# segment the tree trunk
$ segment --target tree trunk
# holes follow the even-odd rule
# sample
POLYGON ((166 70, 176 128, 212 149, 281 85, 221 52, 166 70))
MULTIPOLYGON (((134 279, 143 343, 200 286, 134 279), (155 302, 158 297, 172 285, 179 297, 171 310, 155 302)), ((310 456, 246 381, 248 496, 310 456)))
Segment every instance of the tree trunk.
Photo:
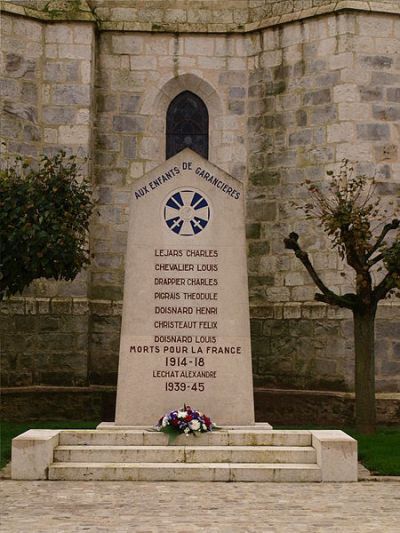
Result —
POLYGON ((353 311, 354 319, 355 364, 355 382, 356 416, 356 427, 359 432, 363 434, 371 434, 375 432, 376 426, 375 383, 375 349, 374 345, 375 337, 375 320, 376 308, 367 308, 362 310, 358 309, 353 311))

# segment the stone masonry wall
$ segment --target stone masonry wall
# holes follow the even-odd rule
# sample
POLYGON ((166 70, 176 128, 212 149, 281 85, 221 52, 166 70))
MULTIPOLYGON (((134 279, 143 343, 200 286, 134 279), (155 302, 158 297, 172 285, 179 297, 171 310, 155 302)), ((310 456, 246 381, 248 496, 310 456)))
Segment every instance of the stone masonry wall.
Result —
MULTIPOLYGON (((36 158, 43 153, 49 155, 61 149, 69 153, 74 153, 83 158, 91 156, 94 106, 93 100, 94 42, 94 29, 91 23, 65 23, 43 24, 33 20, 1 14, 1 36, 3 69, 1 82, 3 99, 2 110, 1 139, 7 144, 7 152, 36 158)), ((83 272, 72 283, 34 282, 25 294, 34 296, 87 296, 87 275, 83 272)), ((83 164, 82 171, 87 173, 91 170, 88 164, 83 164)))
POLYGON ((43 51, 43 25, 39 22, 25 19, 21 19, 4 14, 1 19, 1 23, 2 77, 1 81, 2 113, 1 133, 3 141, 8 143, 9 152, 30 156, 37 156, 42 146, 43 132, 41 126, 41 90, 43 51))
MULTIPOLYGON (((1 306, 3 379, 6 386, 116 384, 129 196, 134 181, 165 159, 165 115, 169 102, 183 90, 192 90, 204 100, 210 112, 210 161, 243 181, 247 187, 247 228, 253 362, 255 385, 266 386, 352 390, 353 368, 351 315, 312 301, 315 290, 300 262, 283 248, 283 239, 292 229, 298 232, 315 265, 328 285, 340 291, 348 291, 353 280, 318 228, 308 225, 289 203, 304 196, 299 184, 305 177, 322 182, 326 170, 346 156, 359 162, 356 169, 370 174, 376 169, 380 195, 387 200, 395 198, 399 189, 400 29, 399 16, 345 11, 245 33, 223 34, 105 31, 95 34, 93 22, 42 22, 5 14, 1 29, 4 54, 4 100, 2 133, 11 151, 35 156, 42 151, 51 153, 59 147, 92 157, 88 170, 93 179, 100 214, 94 218, 89 239, 94 260, 88 272, 83 272, 73 283, 35 282, 22 298, 1 306)), ((400 305, 384 302, 377 320, 377 389, 383 391, 400 391, 400 305)), ((254 9, 262 5, 250 0, 254 9)))
MULTIPOLYGON (((284 249, 283 239, 293 230, 300 235, 301 242, 326 285, 342 294, 353 290, 354 275, 341 261, 317 224, 309 222, 291 205, 292 201, 303 201, 308 196, 299 184, 306 179, 322 183, 326 178, 326 171, 347 158, 355 162, 356 171, 376 176, 378 192, 385 203, 397 203, 400 186, 399 142, 400 96, 400 20, 388 15, 345 13, 296 22, 263 31, 260 51, 250 58, 250 67, 248 111, 249 171, 248 210, 249 282, 254 341, 255 374, 259 383, 300 386, 352 388, 352 332, 350 320, 341 313, 318 304, 310 315, 308 309, 316 289, 303 266, 293 253, 284 249), (286 308, 286 313, 281 313, 281 303, 300 302, 286 308)), ((400 305, 386 308, 384 317, 393 321, 391 329, 378 329, 377 356, 381 385, 399 390, 400 363, 398 351, 400 305)))

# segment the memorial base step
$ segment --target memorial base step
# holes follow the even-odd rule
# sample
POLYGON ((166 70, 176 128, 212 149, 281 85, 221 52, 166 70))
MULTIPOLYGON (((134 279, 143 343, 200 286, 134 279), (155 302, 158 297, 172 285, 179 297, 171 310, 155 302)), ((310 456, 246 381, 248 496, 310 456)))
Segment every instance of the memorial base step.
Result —
POLYGON ((250 464, 246 463, 200 463, 194 464, 182 463, 85 463, 53 463, 49 469, 49 479, 53 480, 124 481, 209 481, 232 482, 236 481, 255 482, 321 482, 321 469, 315 464, 279 464, 257 463, 250 464))
POLYGON ((101 430, 31 430, 13 439, 12 479, 86 480, 179 481, 313 482, 326 481, 357 481, 357 441, 340 431, 273 430, 254 425, 252 429, 223 429, 194 436, 179 436, 173 443, 169 443, 167 434, 142 428, 101 430))

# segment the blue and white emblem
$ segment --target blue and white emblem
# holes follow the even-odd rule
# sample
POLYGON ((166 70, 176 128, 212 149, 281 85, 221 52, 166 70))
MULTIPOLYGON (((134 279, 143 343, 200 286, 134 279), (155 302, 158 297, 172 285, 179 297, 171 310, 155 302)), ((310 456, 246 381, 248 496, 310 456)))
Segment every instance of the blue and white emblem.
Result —
POLYGON ((210 216, 210 208, 208 202, 202 194, 192 189, 182 189, 173 193, 166 201, 164 209, 164 218, 167 225, 171 231, 180 236, 194 236, 201 232, 208 224, 210 216))

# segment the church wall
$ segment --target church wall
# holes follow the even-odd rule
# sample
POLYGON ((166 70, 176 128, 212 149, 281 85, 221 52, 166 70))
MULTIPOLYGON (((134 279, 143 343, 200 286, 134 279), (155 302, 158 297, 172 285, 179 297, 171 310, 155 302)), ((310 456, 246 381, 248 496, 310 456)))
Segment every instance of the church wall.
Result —
POLYGON ((1 126, 2 140, 9 143, 9 151, 28 156, 37 156, 42 144, 43 131, 40 126, 41 106, 41 88, 43 51, 43 24, 39 22, 1 14, 2 75, 1 80, 2 112, 2 122, 1 126))
MULTIPOLYGON (((347 388, 353 387, 353 351, 351 315, 314 302, 311 313, 308 302, 312 301, 316 288, 303 266, 293 253, 284 249, 283 239, 293 230, 300 234, 300 241, 326 285, 342 294, 352 290, 353 275, 332 248, 319 225, 305 220, 304 215, 292 206, 292 201, 303 202, 308 194, 300 185, 305 179, 320 183, 326 180, 326 171, 346 158, 355 162, 356 171, 372 176, 376 173, 377 190, 384 204, 397 198, 400 186, 398 153, 400 106, 398 89, 400 82, 400 38, 398 21, 390 15, 345 13, 309 19, 263 30, 263 51, 250 59, 249 74, 248 164, 249 170, 248 213, 250 303, 253 317, 253 352, 256 381, 262 384, 347 388)), ((400 306, 384 303, 381 314, 393 320, 393 336, 388 339, 386 327, 377 326, 377 389, 391 387, 398 391, 400 366, 398 351, 400 306)))
MULTIPOLYGON (((84 22, 42 22, 6 15, 2 26, 3 48, 23 59, 6 59, 5 97, 15 106, 3 111, 8 128, 1 128, 11 151, 32 155, 62 147, 91 158, 88 170, 93 178, 99 214, 93 221, 89 240, 93 257, 91 268, 72 283, 37 282, 11 304, 2 304, 1 326, 4 337, 2 368, 5 386, 116 384, 129 196, 136 180, 165 159, 165 114, 168 103, 182 90, 191 90, 203 98, 210 111, 211 161, 247 184, 248 261, 255 385, 340 390, 353 389, 352 314, 312 302, 315 290, 301 264, 283 248, 283 239, 292 229, 298 232, 325 282, 340 291, 348 291, 351 278, 317 227, 308 226, 289 202, 304 197, 298 185, 303 179, 324 180, 325 170, 345 157, 360 160, 359 169, 368 173, 378 170, 379 191, 385 198, 393 198, 399 182, 398 140, 400 68, 399 54, 400 17, 381 14, 346 13, 312 18, 247 33, 227 34, 164 33, 108 31, 94 32, 93 24, 84 22)), ((377 389, 383 391, 400 391, 400 358, 399 304, 385 301, 379 312, 377 324, 377 389)))
MULTIPOLYGON (((46 24, 34 20, 2 14, 1 25, 2 46, 4 66, 2 79, 3 103, 1 134, 9 153, 36 158, 43 153, 50 155, 60 149, 77 154, 82 158, 91 156, 93 116, 94 29, 92 23, 62 23, 46 24)), ((37 280, 23 293, 29 300, 18 300, 2 309, 1 326, 2 335, 1 352, 1 363, 3 386, 55 385, 82 385, 87 383, 88 369, 88 351, 89 313, 82 313, 81 299, 87 307, 87 272, 83 272, 72 282, 37 280), (78 299, 73 307, 72 296, 78 299)), ((90 163, 82 167, 83 172, 91 172, 90 163)))

